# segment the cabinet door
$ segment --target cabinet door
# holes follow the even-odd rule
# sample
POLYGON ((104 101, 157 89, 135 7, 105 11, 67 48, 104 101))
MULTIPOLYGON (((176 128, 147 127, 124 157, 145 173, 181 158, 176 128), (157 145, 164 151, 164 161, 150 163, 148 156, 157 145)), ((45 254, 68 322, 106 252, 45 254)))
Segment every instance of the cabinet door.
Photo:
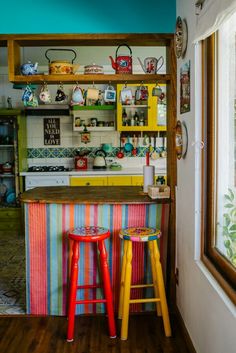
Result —
POLYGON ((152 95, 153 89, 157 86, 154 84, 146 84, 142 85, 138 84, 128 84, 125 88, 124 85, 118 84, 117 87, 117 129, 120 131, 166 131, 166 85, 162 84, 159 86, 162 91, 162 95, 159 97, 152 95), (123 100, 126 92, 127 92, 127 100, 122 102, 122 98, 123 100), (145 93, 142 97, 142 93, 140 92, 146 92, 146 100, 145 97, 145 93), (160 120, 158 114, 161 114, 161 119, 160 120), (138 99, 141 95, 142 99, 138 99))
POLYGON ((72 177, 74 176, 70 177, 70 186, 103 186, 107 185, 107 177, 92 177, 94 176, 88 177, 72 177))
POLYGON ((131 176, 124 175, 122 176, 109 176, 107 177, 108 185, 120 186, 124 185, 122 186, 127 186, 132 185, 132 180, 131 176))
POLYGON ((143 186, 143 176, 132 176, 132 185, 134 186, 137 185, 135 186, 139 185, 137 186, 143 186))

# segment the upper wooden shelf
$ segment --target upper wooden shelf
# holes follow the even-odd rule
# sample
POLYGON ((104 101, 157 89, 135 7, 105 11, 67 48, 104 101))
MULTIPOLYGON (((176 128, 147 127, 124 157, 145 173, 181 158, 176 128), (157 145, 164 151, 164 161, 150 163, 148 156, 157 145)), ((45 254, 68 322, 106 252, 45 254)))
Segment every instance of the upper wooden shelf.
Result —
POLYGON ((44 82, 49 83, 61 83, 59 82, 68 83, 73 83, 77 82, 82 83, 94 83, 92 82, 101 83, 107 83, 111 82, 120 83, 136 83, 140 82, 151 83, 165 83, 171 80, 171 75, 153 75, 137 74, 129 75, 113 74, 91 75, 80 75, 82 74, 68 75, 60 74, 58 75, 29 75, 31 76, 15 75, 10 77, 10 82, 21 83, 39 83, 39 84, 44 82))
POLYGON ((122 34, 18 34, 0 35, 0 46, 7 46, 8 40, 13 40, 21 46, 35 47, 40 46, 73 46, 71 45, 80 46, 117 46, 124 43, 128 43, 131 46, 169 46, 170 42, 173 38, 173 34, 145 33, 131 34, 127 34, 122 34))
POLYGON ((82 83, 126 83, 136 83, 140 82, 149 83, 164 83, 169 82, 174 79, 172 74, 172 70, 173 34, 150 34, 78 34, 28 35, 0 35, 0 45, 7 45, 8 49, 8 63, 9 81, 16 83, 33 83, 40 84, 44 82, 51 84, 66 83, 73 83, 77 82, 82 83), (166 69, 169 74, 143 74, 121 75, 114 74, 92 75, 75 74, 73 75, 45 75, 43 74, 28 76, 19 75, 21 63, 21 48, 26 47, 67 46, 65 47, 82 46, 116 46, 126 43, 131 46, 166 46, 166 69))

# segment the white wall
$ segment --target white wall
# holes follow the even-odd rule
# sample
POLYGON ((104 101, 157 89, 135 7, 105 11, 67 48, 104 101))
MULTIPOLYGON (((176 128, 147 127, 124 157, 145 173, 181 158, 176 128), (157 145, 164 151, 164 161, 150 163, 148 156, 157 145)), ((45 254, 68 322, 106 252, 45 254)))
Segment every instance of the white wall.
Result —
POLYGON ((187 20, 188 28, 188 47, 184 59, 178 59, 177 68, 177 99, 178 103, 177 110, 177 118, 186 123, 188 129, 189 139, 189 148, 186 158, 178 161, 177 182, 177 249, 176 264, 179 269, 179 284, 177 287, 177 305, 196 350, 199 353, 235 353, 236 349, 236 320, 235 307, 225 295, 214 279, 209 273, 199 259, 200 217, 199 211, 200 189, 199 179, 200 175, 199 158, 200 153, 198 148, 193 146, 192 143, 198 140, 198 134, 200 130, 200 119, 198 111, 199 104, 195 85, 200 75, 199 71, 196 75, 194 71, 196 63, 194 47, 192 43, 194 35, 196 23, 195 6, 194 7, 195 0, 177 0, 177 16, 187 20), (179 102, 180 89, 179 80, 179 76, 180 66, 188 60, 191 61, 191 111, 180 115, 179 102))

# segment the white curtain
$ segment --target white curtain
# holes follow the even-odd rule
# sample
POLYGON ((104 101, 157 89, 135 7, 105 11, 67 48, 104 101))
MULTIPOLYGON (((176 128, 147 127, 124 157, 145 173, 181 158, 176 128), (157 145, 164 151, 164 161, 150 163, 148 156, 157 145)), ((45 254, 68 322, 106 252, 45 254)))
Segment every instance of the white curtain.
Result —
POLYGON ((195 36, 194 41, 195 43, 206 38, 216 31, 218 30, 219 26, 223 24, 226 20, 230 18, 236 10, 236 0, 205 0, 202 9, 200 13, 197 17, 197 23, 195 36))

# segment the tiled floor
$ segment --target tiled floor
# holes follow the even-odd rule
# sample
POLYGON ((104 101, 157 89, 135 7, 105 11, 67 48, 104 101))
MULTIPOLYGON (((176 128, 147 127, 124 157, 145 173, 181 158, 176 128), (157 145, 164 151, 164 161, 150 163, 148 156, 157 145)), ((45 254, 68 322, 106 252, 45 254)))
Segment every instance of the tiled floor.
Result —
POLYGON ((25 249, 24 238, 25 237, 10 233, 8 235, 6 232, 2 233, 0 231, 0 315, 9 314, 25 314, 25 249))

